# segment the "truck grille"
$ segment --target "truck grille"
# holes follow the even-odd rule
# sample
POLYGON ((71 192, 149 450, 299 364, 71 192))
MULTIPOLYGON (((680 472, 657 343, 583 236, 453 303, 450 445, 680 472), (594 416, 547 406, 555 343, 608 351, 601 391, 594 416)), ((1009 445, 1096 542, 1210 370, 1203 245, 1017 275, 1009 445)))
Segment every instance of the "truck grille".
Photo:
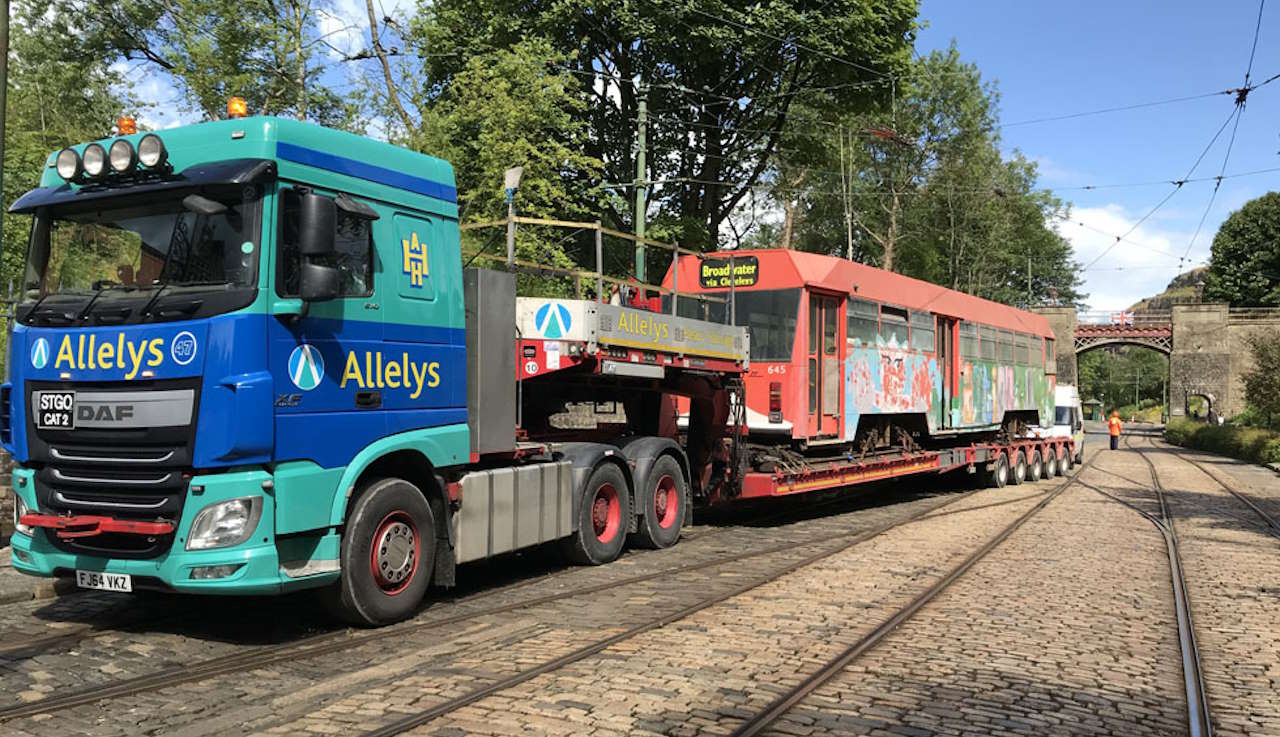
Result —
MULTIPOLYGON (((35 430, 33 417, 26 418, 30 445, 29 465, 34 468, 37 498, 42 512, 53 514, 99 515, 143 521, 167 520, 176 523, 180 520, 191 473, 198 385, 191 380, 131 384, 121 397, 137 397, 149 391, 193 389, 191 419, 186 425, 165 427, 79 428, 72 430, 35 430)), ((81 538, 60 538, 50 530, 43 530, 53 545, 70 553, 127 558, 151 558, 164 554, 173 543, 174 534, 154 537, 130 534, 104 534, 81 538)), ((48 389, 74 389, 99 395, 119 389, 109 385, 42 385, 34 383, 28 387, 28 408, 32 392, 48 389)))

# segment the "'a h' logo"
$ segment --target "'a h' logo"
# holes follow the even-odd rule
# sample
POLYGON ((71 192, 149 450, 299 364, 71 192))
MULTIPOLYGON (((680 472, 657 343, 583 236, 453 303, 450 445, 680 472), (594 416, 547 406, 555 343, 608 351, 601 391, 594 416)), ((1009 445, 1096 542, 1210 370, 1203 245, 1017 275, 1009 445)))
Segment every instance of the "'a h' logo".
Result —
POLYGON ((410 277, 410 285, 417 288, 423 287, 425 276, 429 275, 429 269, 426 244, 419 241, 417 234, 413 231, 410 238, 402 240, 403 260, 403 272, 410 277))
POLYGON ((34 341, 31 352, 31 362, 33 367, 38 370, 42 369, 47 365, 50 349, 49 343, 43 336, 34 341))

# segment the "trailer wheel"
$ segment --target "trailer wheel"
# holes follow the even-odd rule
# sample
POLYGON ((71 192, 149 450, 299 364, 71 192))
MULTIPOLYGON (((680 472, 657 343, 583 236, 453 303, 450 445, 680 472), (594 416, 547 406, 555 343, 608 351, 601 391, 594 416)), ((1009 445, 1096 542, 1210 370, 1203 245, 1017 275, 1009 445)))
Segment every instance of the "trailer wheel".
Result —
POLYGON ((1067 475, 1072 470, 1077 460, 1070 449, 1066 449, 1062 456, 1062 462, 1061 475, 1067 475))
POLYGON ((348 516, 341 544, 341 573, 329 596, 331 610, 342 620, 361 626, 378 626, 406 619, 416 611, 427 589, 434 568, 435 542, 434 516, 426 499, 416 486, 402 479, 387 478, 373 481, 360 493, 348 516))
POLYGON ((1030 463, 1027 469, 1027 480, 1033 483, 1041 480, 1044 468, 1043 455, 1040 449, 1035 449, 1032 454, 1030 463))
POLYGON ((610 562, 620 555, 626 540, 627 516, 631 510, 629 490, 626 479, 620 469, 612 463, 603 463, 593 471, 583 489, 577 528, 573 535, 565 541, 564 549, 568 558, 575 563, 587 565, 598 565, 610 562))
POLYGON ((643 518, 636 536, 640 545, 656 549, 671 547, 679 540, 688 498, 687 484, 679 464, 671 455, 664 455, 657 459, 650 470, 647 481, 648 489, 647 494, 636 494, 643 507, 643 518))
POLYGON ((1023 483, 1027 480, 1027 460, 1025 454, 1022 450, 1016 450, 1009 481, 1010 485, 1019 485, 1023 483))
POLYGON ((1046 450, 1043 469, 1043 478, 1050 479, 1058 475, 1059 456, 1059 452, 1057 448, 1053 446, 1049 446, 1046 450))
POLYGON ((993 466, 987 473, 987 486, 991 488, 1003 488, 1008 484, 1010 475, 1010 469, 1007 454, 1001 451, 994 462, 993 466))

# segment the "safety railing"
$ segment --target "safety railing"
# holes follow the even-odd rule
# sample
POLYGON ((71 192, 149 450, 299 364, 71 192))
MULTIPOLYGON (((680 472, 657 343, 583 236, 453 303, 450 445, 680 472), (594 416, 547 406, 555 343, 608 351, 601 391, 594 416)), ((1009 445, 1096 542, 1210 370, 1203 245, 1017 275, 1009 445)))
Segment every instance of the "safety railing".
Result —
POLYGON ((1093 310, 1095 311, 1081 311, 1077 313, 1077 323, 1083 325, 1145 326, 1168 325, 1172 320, 1172 310, 1112 311, 1093 310))

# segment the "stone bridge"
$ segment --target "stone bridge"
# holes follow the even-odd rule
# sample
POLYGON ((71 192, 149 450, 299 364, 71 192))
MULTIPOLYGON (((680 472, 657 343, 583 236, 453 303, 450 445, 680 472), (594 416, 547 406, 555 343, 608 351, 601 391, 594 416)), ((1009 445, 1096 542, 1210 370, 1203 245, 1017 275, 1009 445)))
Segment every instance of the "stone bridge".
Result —
POLYGON ((1071 307, 1045 307, 1034 310, 1048 318, 1056 337, 1058 381, 1063 384, 1075 384, 1078 374, 1076 358, 1080 354, 1099 347, 1119 344, 1138 345, 1165 353, 1169 358, 1168 405, 1173 416, 1185 415, 1188 398, 1197 395, 1206 397, 1217 414, 1230 417, 1245 409, 1245 397, 1240 376, 1252 366, 1251 356, 1245 341, 1251 333, 1261 330, 1280 330, 1280 308, 1233 309, 1224 304, 1174 305, 1171 310, 1142 312, 1125 316, 1109 313, 1082 313, 1071 307))

